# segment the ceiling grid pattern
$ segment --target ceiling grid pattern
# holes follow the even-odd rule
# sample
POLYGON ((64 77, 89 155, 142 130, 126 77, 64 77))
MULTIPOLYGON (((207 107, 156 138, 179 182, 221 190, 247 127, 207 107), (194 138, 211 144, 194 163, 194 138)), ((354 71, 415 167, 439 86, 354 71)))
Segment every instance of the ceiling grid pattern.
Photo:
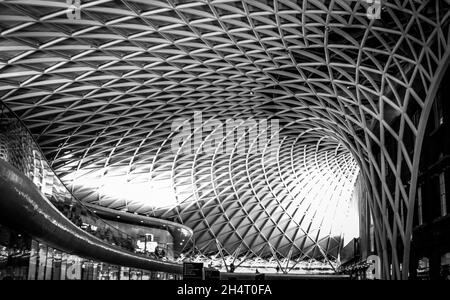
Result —
MULTIPOLYGON (((198 250, 207 253, 217 251, 217 239, 231 256, 239 246, 243 254, 270 256, 272 245, 285 258, 293 248, 295 257, 321 257, 323 251, 332 258, 336 258, 340 232, 327 227, 323 211, 338 211, 340 192, 347 205, 358 169, 371 192, 370 207, 376 217, 377 245, 385 258, 392 257, 393 273, 385 276, 401 277, 399 264, 408 257, 392 249, 402 244, 407 254, 416 189, 417 163, 435 80, 441 72, 449 53, 449 1, 382 0, 381 19, 367 18, 368 1, 326 0, 205 0, 187 1, 165 0, 81 0, 80 19, 69 18, 66 1, 0 0, 0 99, 15 111, 33 133, 56 172, 72 186, 74 193, 84 201, 166 218, 175 218, 194 229, 198 250), (176 117, 192 121, 194 112, 201 112, 204 120, 279 120, 279 144, 275 155, 230 153, 173 153, 170 148, 174 135, 171 126, 176 117), (75 179, 105 181, 119 176, 134 184, 163 184, 176 201, 172 207, 160 208, 101 194, 101 186, 73 184, 75 179), (396 149, 387 150, 385 145, 393 141, 396 149), (316 187, 329 196, 314 194, 316 187)), ((219 131, 207 132, 207 139, 214 140, 219 131)), ((245 141, 251 133, 246 132, 240 137, 245 141)))

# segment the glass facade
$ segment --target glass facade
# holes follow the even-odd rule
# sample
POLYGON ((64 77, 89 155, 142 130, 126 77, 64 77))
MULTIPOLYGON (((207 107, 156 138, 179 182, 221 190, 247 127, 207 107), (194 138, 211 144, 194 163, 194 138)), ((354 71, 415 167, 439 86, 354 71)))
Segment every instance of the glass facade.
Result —
POLYGON ((100 239, 129 251, 134 251, 136 242, 130 236, 107 223, 87 208, 77 199, 72 195, 66 187, 59 179, 53 171, 30 135, 12 113, 4 107, 2 107, 0 117, 0 158, 9 163, 21 171, 29 178, 30 178, 46 198, 50 200, 54 206, 70 220, 79 227, 100 239))
POLYGON ((45 244, 32 239, 24 234, 19 233, 4 226, 0 226, 0 280, 174 280, 181 279, 181 275, 156 272, 109 264, 84 258, 52 248, 45 244))
MULTIPOLYGON (((106 221, 100 217, 74 197, 53 171, 37 146, 30 134, 6 107, 0 106, 0 158, 12 165, 32 180, 41 193, 67 218, 74 224, 90 234, 112 245, 130 252, 144 254, 154 259, 169 260, 175 259, 173 248, 173 238, 167 230, 148 228, 144 226, 136 226, 113 221, 106 221), (144 236, 144 251, 141 246, 143 241, 144 236)), ((0 280, 132 280, 167 280, 180 279, 180 276, 161 272, 154 272, 110 264, 81 257, 55 249, 24 234, 13 230, 0 224, 0 280)))
POLYGON ((126 267, 108 264, 83 258, 78 256, 65 253, 33 240, 32 240, 28 274, 28 280, 121 280, 148 280, 161 279, 159 280, 176 279, 175 275, 159 272, 154 272, 126 267))
POLYGON ((10 111, 0 103, 0 158, 6 161, 23 172, 27 177, 31 179, 45 197, 62 213, 73 223, 85 231, 110 244, 135 253, 157 253, 156 258, 163 258, 173 260, 181 253, 175 251, 173 235, 166 229, 152 228, 145 226, 136 226, 102 218, 72 195, 68 189, 54 172, 29 133, 10 111), (142 248, 142 243, 150 243, 155 241, 158 251, 148 251, 142 248), (145 242, 145 236, 153 238, 145 242))
POLYGON ((0 225, 0 280, 26 280, 28 277, 29 261, 31 250, 31 239, 27 236, 0 225))

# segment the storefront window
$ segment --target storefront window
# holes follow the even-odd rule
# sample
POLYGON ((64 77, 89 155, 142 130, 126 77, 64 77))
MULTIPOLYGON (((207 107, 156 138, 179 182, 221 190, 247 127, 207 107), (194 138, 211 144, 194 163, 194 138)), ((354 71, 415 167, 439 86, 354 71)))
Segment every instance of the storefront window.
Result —
POLYGON ((4 226, 0 226, 0 280, 26 280, 28 272, 31 240, 27 236, 14 231, 4 226))
POLYGON ((444 280, 450 280, 450 252, 445 254, 441 257, 441 278, 444 280))
POLYGON ((419 279, 424 280, 429 280, 429 275, 430 265, 429 260, 427 257, 423 257, 425 258, 420 259, 418 263, 417 276, 419 279))

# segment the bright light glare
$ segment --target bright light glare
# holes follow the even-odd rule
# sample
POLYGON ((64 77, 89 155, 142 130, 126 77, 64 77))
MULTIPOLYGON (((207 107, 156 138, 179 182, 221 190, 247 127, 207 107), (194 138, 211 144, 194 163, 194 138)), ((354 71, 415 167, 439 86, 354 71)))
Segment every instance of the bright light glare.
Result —
POLYGON ((156 181, 151 185, 148 183, 134 183, 136 184, 121 181, 120 179, 112 180, 109 178, 99 189, 100 194, 103 196, 112 197, 118 199, 123 199, 132 202, 144 203, 149 206, 159 208, 175 206, 177 203, 175 193, 171 187, 163 186, 159 186, 156 181))
POLYGON ((129 182, 123 176, 111 177, 98 177, 96 176, 92 177, 89 176, 85 177, 80 177, 75 179, 72 184, 76 186, 80 186, 85 188, 89 187, 93 187, 97 188, 100 198, 110 198, 124 200, 130 205, 133 204, 144 205, 148 207, 157 208, 162 208, 173 207, 177 205, 177 199, 173 188, 168 181, 158 181, 137 183, 129 182))

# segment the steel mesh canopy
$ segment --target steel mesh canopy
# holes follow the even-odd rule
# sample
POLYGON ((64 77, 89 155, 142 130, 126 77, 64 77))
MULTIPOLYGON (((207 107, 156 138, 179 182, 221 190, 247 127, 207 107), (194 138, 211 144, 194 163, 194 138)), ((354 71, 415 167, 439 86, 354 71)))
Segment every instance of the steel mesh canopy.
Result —
POLYGON ((435 91, 449 54, 449 1, 383 0, 380 19, 369 18, 370 2, 345 0, 185 1, 163 0, 81 1, 75 12, 63 1, 0 1, 0 99, 15 111, 33 133, 54 168, 80 198, 96 204, 179 220, 195 230, 197 248, 205 253, 222 247, 229 255, 237 250, 257 256, 272 255, 273 249, 283 256, 304 257, 335 256, 342 231, 334 226, 325 226, 322 221, 337 225, 343 222, 330 222, 323 204, 336 216, 345 215, 358 167, 370 195, 369 205, 374 217, 377 247, 382 257, 385 277, 406 275, 415 198, 418 166, 423 134, 435 91), (201 112, 204 119, 259 119, 279 121, 279 146, 275 156, 266 157, 263 152, 256 154, 174 154, 171 150, 172 120, 181 117, 192 121, 194 112, 201 112), (174 199, 172 207, 155 209, 148 205, 102 194, 101 187, 106 182, 117 184, 117 177, 134 186, 152 184, 174 199), (309 192, 310 187, 320 189, 324 195, 318 196, 309 192), (76 185, 76 178, 86 183, 76 185))

